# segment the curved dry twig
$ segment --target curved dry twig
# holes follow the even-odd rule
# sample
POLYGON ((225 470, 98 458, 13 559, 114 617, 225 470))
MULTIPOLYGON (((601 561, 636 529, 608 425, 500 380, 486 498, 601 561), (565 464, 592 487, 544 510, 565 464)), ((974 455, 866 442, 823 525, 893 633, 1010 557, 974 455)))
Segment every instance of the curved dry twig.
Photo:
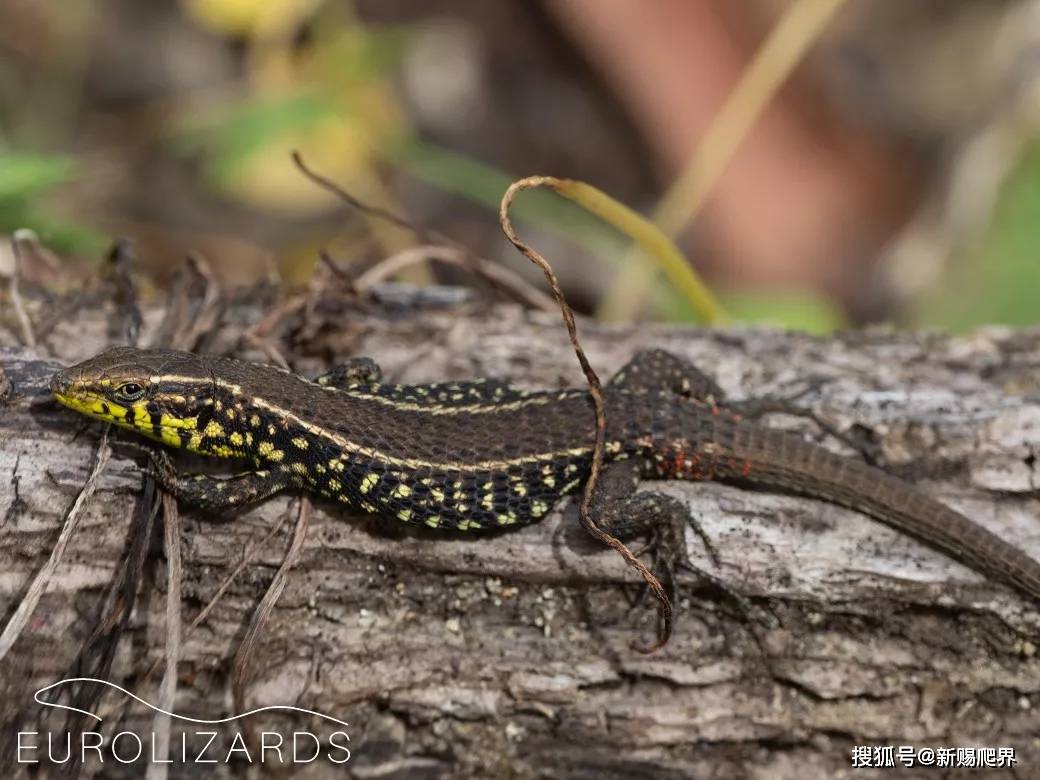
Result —
POLYGON ((533 176, 513 182, 504 194, 500 208, 500 224, 505 235, 518 250, 542 270, 562 313, 571 343, 589 386, 595 409, 596 429, 592 464, 580 506, 580 518, 587 531, 598 540, 616 550, 629 565, 638 571, 659 602, 659 624, 657 641, 648 647, 634 642, 633 647, 641 652, 650 653, 662 648, 670 638, 672 623, 672 605, 661 582, 628 548, 622 541, 600 528, 592 517, 590 511, 591 502, 602 466, 605 447, 606 416, 601 382, 588 360, 578 338, 574 314, 566 300, 557 278, 548 261, 519 238, 508 216, 508 210, 517 193, 523 190, 543 186, 554 188, 559 181, 553 177, 533 176))

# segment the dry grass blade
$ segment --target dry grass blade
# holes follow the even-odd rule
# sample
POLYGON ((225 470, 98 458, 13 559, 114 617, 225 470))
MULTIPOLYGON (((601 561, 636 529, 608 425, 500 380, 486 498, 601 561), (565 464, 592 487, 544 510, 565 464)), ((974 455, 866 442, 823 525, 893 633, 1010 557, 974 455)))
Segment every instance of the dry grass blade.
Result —
MULTIPOLYGON (((158 707, 153 720, 154 756, 168 756, 169 748, 171 719, 167 713, 174 711, 177 685, 177 669, 181 648, 181 611, 182 573, 178 509, 176 500, 167 492, 162 495, 164 527, 164 544, 168 567, 166 610, 166 669, 160 685, 158 707)), ((163 762, 150 762, 145 776, 151 780, 161 780, 167 776, 167 764, 163 762)))
MULTIPOLYGON (((694 149, 690 162, 671 186, 654 211, 653 220, 666 236, 675 236, 697 216, 716 183, 767 106, 846 0, 794 0, 761 46, 694 149)), ((609 320, 629 320, 648 288, 647 266, 636 251, 626 257, 619 274, 600 304, 598 315, 609 320)))
POLYGON ((246 712, 245 697, 248 670, 259 637, 285 587, 289 571, 293 568, 303 546, 309 526, 312 504, 309 498, 300 498, 296 527, 290 546, 266 593, 255 610, 244 638, 235 656, 232 667, 232 694, 235 712, 246 712))
POLYGON ((14 260, 14 265, 9 280, 9 292, 11 300, 22 334, 23 341, 26 347, 32 351, 36 351, 37 343, 34 331, 21 297, 19 281, 21 276, 22 259, 20 246, 22 242, 38 242, 36 235, 31 230, 21 229, 14 233, 11 239, 11 247, 14 260))
POLYGON ((500 208, 500 224, 505 235, 522 254, 541 269, 559 305, 574 351, 587 380, 595 408, 596 428, 593 459, 580 506, 580 516, 585 529, 599 541, 617 551, 627 563, 639 573, 659 602, 659 624, 657 641, 649 647, 633 642, 633 647, 641 652, 650 653, 662 648, 670 638, 672 621, 672 605, 660 581, 619 539, 601 529, 589 511, 602 465, 605 447, 606 416, 601 383, 579 342, 574 316, 555 274, 547 260, 518 237, 508 216, 509 207, 519 191, 544 186, 557 190, 562 182, 554 177, 534 176, 513 182, 504 194, 500 208))

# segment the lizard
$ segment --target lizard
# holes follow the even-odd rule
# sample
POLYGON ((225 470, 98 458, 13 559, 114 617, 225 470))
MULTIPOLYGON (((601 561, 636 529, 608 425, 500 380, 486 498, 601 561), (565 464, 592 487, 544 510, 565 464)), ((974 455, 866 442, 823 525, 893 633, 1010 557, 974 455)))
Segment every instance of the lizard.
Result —
MULTIPOLYGON (((544 518, 559 500, 582 486, 591 468, 595 430, 592 400, 587 389, 527 390, 493 379, 413 385, 385 384, 376 362, 359 357, 313 380, 276 367, 224 357, 171 350, 116 347, 54 374, 49 388, 58 402, 84 415, 130 429, 173 448, 251 463, 252 468, 232 477, 178 475, 166 456, 153 455, 154 475, 175 497, 214 513, 241 508, 286 489, 303 489, 362 511, 436 529, 487 531, 526 525, 544 518)), ((804 495, 862 512, 1035 599, 1040 599, 1040 564, 1018 548, 919 489, 877 467, 834 453, 795 434, 756 424, 726 406, 722 390, 695 366, 661 349, 638 352, 604 387, 606 421, 605 467, 590 506, 601 529, 623 540, 646 534, 669 547, 664 563, 687 562, 682 527, 692 521, 686 504, 662 492, 634 490, 640 479, 715 480, 742 486, 804 495)))

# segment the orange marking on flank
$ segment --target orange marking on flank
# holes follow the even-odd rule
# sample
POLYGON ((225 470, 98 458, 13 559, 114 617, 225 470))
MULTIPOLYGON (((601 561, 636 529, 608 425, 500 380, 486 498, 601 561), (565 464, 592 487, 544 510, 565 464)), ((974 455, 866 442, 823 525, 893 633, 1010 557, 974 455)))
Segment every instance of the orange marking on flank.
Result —
POLYGON ((687 459, 683 450, 679 447, 672 456, 670 464, 671 473, 675 475, 680 475, 682 473, 687 459))

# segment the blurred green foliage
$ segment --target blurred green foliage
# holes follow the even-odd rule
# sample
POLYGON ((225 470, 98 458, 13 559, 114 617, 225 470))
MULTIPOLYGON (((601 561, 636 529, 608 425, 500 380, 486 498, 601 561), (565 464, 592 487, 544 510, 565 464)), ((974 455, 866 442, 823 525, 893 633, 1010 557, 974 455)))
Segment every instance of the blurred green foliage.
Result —
POLYGON ((823 296, 812 292, 792 289, 763 292, 735 290, 719 293, 723 304, 736 321, 802 331, 814 334, 825 334, 848 326, 848 321, 837 306, 823 296))
MULTIPOLYGON (((394 78, 415 31, 409 28, 367 26, 358 22, 349 4, 298 2, 300 19, 309 18, 306 46, 284 31, 258 43, 242 58, 246 75, 229 90, 180 94, 162 107, 169 112, 160 132, 174 156, 197 158, 208 188, 257 205, 256 192, 273 193, 260 206, 322 208, 311 187, 292 167, 287 150, 300 147, 309 163, 360 197, 402 211, 396 203, 382 201, 381 175, 388 166, 486 208, 488 222, 497 222, 500 198, 516 174, 420 138, 398 104, 394 78)), ((951 264, 930 294, 912 304, 903 324, 961 330, 985 323, 1030 324, 1040 321, 1040 264, 1034 256, 1040 233, 1040 143, 1026 153, 1007 182, 986 234, 951 264)), ((75 113, 90 44, 80 17, 70 17, 60 50, 76 54, 54 59, 27 111, 2 131, 7 150, 0 152, 0 233, 28 227, 56 251, 98 258, 109 240, 102 233, 62 214, 61 188, 77 180, 81 165, 73 156, 38 153, 30 149, 61 148, 68 138, 40 135, 49 128, 69 128, 75 122, 53 120, 75 113)), ((525 225, 586 250, 595 260, 594 273, 611 279, 631 253, 629 240, 578 207, 547 192, 524 192, 513 209, 523 235, 525 225)), ((824 333, 848 324, 833 302, 809 291, 723 291, 718 295, 735 320, 824 333)), ((620 289, 625 295, 647 298, 643 311, 652 318, 678 322, 696 322, 696 313, 659 270, 649 267, 646 286, 620 289)), ((570 260, 556 247, 554 265, 570 260)), ((55 21, 68 21, 55 3, 55 21)))
POLYGON ((34 231, 46 245, 58 251, 88 254, 100 252, 106 244, 104 237, 96 231, 74 220, 65 217, 49 202, 48 195, 57 187, 74 179, 77 172, 77 164, 71 157, 9 151, 0 153, 0 232, 9 234, 20 228, 28 228, 34 231))
POLYGON ((1030 325, 1040 321, 1040 143, 1035 143, 1026 151, 1005 183, 991 221, 980 241, 952 263, 933 291, 916 305, 912 318, 913 325, 962 331, 984 324, 1030 325))
POLYGON ((285 95, 258 95, 199 116, 187 117, 175 127, 169 138, 173 150, 183 153, 204 153, 207 182, 214 187, 221 190, 238 177, 254 157, 266 153, 270 146, 295 131, 309 129, 324 121, 334 113, 335 107, 319 93, 304 93, 285 95))

